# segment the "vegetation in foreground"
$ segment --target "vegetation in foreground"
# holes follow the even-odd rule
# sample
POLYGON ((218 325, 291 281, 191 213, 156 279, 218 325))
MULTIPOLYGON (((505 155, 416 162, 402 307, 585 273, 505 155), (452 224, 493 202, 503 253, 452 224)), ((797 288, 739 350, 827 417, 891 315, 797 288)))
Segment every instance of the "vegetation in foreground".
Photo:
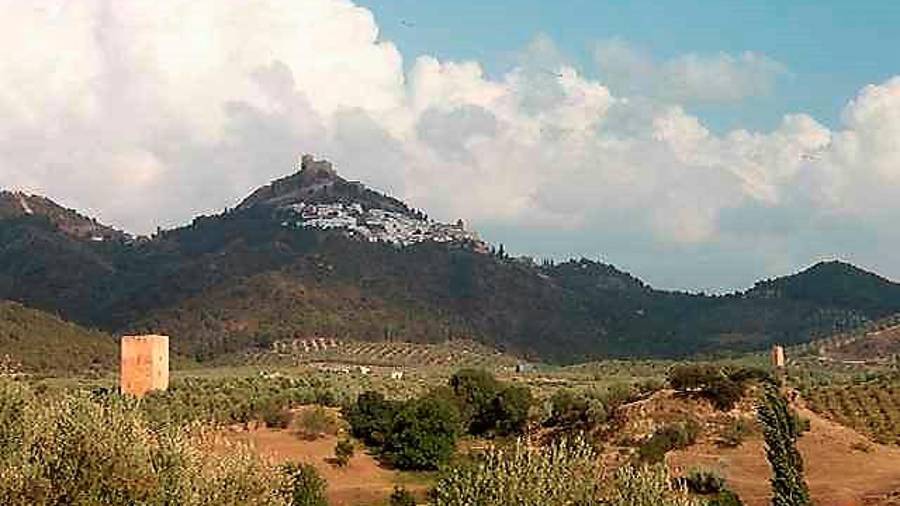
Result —
POLYGON ((672 480, 665 466, 627 465, 615 471, 608 482, 600 479, 603 472, 595 449, 583 439, 563 439, 544 448, 530 446, 520 441, 510 447, 490 449, 478 459, 452 467, 444 472, 431 493, 433 506, 470 506, 515 505, 527 506, 576 504, 586 506, 699 506, 706 503, 690 496, 685 488, 672 480))
POLYGON ((226 445, 196 426, 153 427, 136 403, 128 399, 116 397, 97 398, 81 392, 41 396, 25 385, 0 379, 0 503, 11 506, 125 504, 162 505, 324 505, 323 485, 313 469, 303 465, 279 469, 266 464, 244 447, 226 445))
POLYGON ((457 438, 463 434, 478 436, 512 435, 521 433, 525 427, 533 401, 530 391, 526 387, 502 384, 484 370, 464 369, 451 376, 447 387, 438 387, 420 397, 402 401, 390 401, 377 392, 364 392, 347 410, 347 417, 354 435, 370 446, 376 448, 384 459, 400 469, 427 470, 437 469, 449 461, 455 450, 457 438))
POLYGON ((758 416, 763 428, 763 433, 765 440, 766 456, 772 469, 773 475, 771 479, 773 493, 772 506, 811 506, 809 491, 803 475, 803 460, 796 443, 802 432, 798 417, 790 408, 787 400, 775 381, 766 382, 763 398, 758 408, 758 416))
MULTIPOLYGON (((99 503, 138 492, 141 504, 158 504, 156 497, 195 486, 167 476, 168 468, 156 464, 157 455, 174 454, 180 479, 223 483, 233 479, 241 486, 264 494, 257 504, 288 504, 295 492, 314 499, 322 495, 314 469, 271 467, 239 447, 216 453, 222 443, 210 438, 210 427, 238 424, 290 428, 291 437, 307 413, 326 412, 336 417, 337 409, 316 408, 321 405, 342 406, 354 432, 387 463, 401 469, 438 469, 434 493, 458 494, 464 487, 450 487, 449 476, 479 476, 472 469, 491 469, 490 460, 513 475, 516 462, 530 462, 534 469, 520 471, 542 473, 539 455, 526 453, 537 448, 552 452, 556 445, 575 445, 581 433, 589 440, 614 444, 626 465, 620 473, 633 473, 641 487, 629 493, 627 475, 614 473, 620 467, 594 467, 597 479, 576 482, 590 484, 593 504, 610 504, 617 493, 635 499, 638 493, 657 494, 656 503, 665 504, 659 493, 698 502, 689 504, 730 505, 741 504, 714 473, 697 469, 682 477, 651 478, 670 450, 693 444, 694 439, 737 447, 748 435, 758 433, 760 427, 745 416, 750 403, 742 399, 733 410, 715 400, 722 379, 739 384, 742 395, 756 395, 767 376, 750 368, 714 364, 668 365, 668 383, 677 393, 666 392, 657 366, 651 367, 646 378, 618 384, 590 372, 560 369, 544 374, 522 374, 503 382, 483 370, 462 370, 448 378, 440 371, 428 376, 410 375, 419 387, 403 386, 403 398, 389 398, 370 390, 352 400, 351 394, 370 387, 382 391, 401 386, 384 375, 313 374, 298 376, 276 372, 235 378, 236 371, 176 380, 173 389, 131 402, 108 390, 55 390, 47 380, 27 386, 29 380, 5 381, 2 394, 3 460, 23 462, 28 454, 40 462, 76 462, 65 475, 39 478, 47 469, 10 466, 0 473, 6 495, 33 494, 17 504, 77 504, 76 495, 87 494, 81 504, 99 503), (134 454, 152 456, 150 471, 124 475, 119 481, 89 478, 104 471, 104 461, 129 466, 134 454), (81 447, 77 439, 101 433, 104 441, 118 441, 100 463, 70 449, 81 447), (143 440, 117 428, 119 419, 137 420, 143 440), (37 417, 39 395, 56 414, 37 417), (10 450, 18 440, 45 442, 17 452, 10 450), (640 418, 659 408, 679 408, 658 418, 640 418), (644 428, 622 424, 636 415, 644 428), (227 475, 229 462, 240 462, 234 475, 227 475), (22 427, 22 419, 36 419, 35 428, 22 427), (700 428, 689 414, 701 409, 700 428), (183 446, 160 446, 169 440, 183 441, 183 446), (57 456, 48 441, 66 451, 57 456), (260 475, 269 486, 257 488, 260 475), (218 469, 219 475, 207 477, 211 469, 218 469), (77 424, 86 424, 82 431, 71 428, 77 424), (70 437, 76 442, 56 445, 70 437), (36 432, 56 435, 37 437, 36 432), (74 483, 56 487, 68 479, 74 483)), ((352 441, 336 438, 330 462, 334 473, 353 450, 352 441)), ((788 409, 778 437, 796 438, 804 428, 794 412, 788 409)), ((527 495, 525 484, 554 479, 552 474, 521 480, 520 492, 527 495)), ((408 505, 411 495, 399 488, 391 503, 408 505)), ((788 449, 773 462, 792 462, 788 449)), ((801 477, 802 469, 789 464, 787 473, 801 477)), ((186 497, 183 504, 210 504, 186 497)), ((422 500, 422 483, 412 489, 422 500)), ((215 501, 229 504, 224 491, 215 501)))

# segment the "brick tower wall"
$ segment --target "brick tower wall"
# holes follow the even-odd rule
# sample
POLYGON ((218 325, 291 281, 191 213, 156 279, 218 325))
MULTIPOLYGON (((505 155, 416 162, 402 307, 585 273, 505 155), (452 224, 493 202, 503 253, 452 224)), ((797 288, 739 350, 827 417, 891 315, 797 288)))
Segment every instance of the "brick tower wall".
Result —
POLYGON ((783 368, 785 365, 785 356, 784 347, 776 345, 772 347, 771 354, 771 358, 772 366, 776 368, 783 368))
POLYGON ((169 340, 168 336, 150 335, 142 336, 123 336, 121 342, 121 356, 120 385, 122 393, 140 397, 153 390, 167 390, 169 381, 169 340))

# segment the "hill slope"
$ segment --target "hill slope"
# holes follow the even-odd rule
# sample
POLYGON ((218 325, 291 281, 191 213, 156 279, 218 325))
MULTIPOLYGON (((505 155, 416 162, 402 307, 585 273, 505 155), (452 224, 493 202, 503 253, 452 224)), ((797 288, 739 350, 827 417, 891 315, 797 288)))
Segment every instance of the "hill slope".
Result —
POLYGON ((694 353, 761 349, 773 342, 800 343, 900 311, 900 285, 843 263, 822 263, 796 275, 762 282, 746 292, 713 297, 655 290, 634 277, 611 266, 583 259, 541 266, 494 251, 461 223, 441 224, 397 200, 340 178, 328 163, 305 158, 300 171, 254 191, 236 209, 219 215, 198 217, 189 225, 138 240, 112 234, 99 241, 91 234, 72 233, 71 221, 50 217, 52 213, 25 212, 16 194, 5 194, 9 212, 0 214, 0 296, 57 312, 65 318, 113 331, 148 330, 169 333, 177 350, 204 359, 250 347, 267 347, 277 340, 317 337, 434 342, 449 339, 472 339, 521 354, 565 361, 611 356, 679 356, 694 353))
POLYGON ((15 364, 22 372, 35 373, 82 373, 90 370, 105 371, 114 370, 118 360, 118 345, 112 337, 101 332, 88 330, 43 312, 27 308, 19 304, 0 300, 0 357, 5 362, 15 364))

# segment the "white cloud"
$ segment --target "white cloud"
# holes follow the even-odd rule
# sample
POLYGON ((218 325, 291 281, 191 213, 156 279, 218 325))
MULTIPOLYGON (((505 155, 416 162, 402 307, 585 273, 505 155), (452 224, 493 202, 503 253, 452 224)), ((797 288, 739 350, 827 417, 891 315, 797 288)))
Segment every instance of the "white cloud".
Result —
POLYGON ((771 94, 778 78, 786 74, 786 66, 764 55, 748 51, 735 55, 725 53, 707 54, 687 53, 662 62, 657 61, 650 55, 619 39, 612 39, 595 44, 594 57, 603 79, 611 84, 617 92, 650 96, 671 102, 714 103, 736 102, 752 97, 763 96, 771 94))
MULTIPOLYGON (((608 253, 606 258, 673 284, 690 282, 654 269, 661 255, 679 255, 685 264, 704 257, 707 265, 765 258, 768 270, 808 261, 811 256, 848 251, 873 265, 889 265, 885 252, 900 244, 898 234, 885 234, 878 245, 849 244, 847 238, 893 220, 900 211, 900 78, 864 88, 845 110, 842 129, 833 132, 805 114, 788 115, 773 132, 736 131, 716 135, 681 104, 702 101, 732 101, 768 93, 784 67, 763 55, 686 55, 659 63, 620 41, 600 46, 597 59, 607 71, 592 80, 566 64, 549 39, 543 36, 523 52, 519 65, 498 79, 487 78, 478 62, 452 62, 419 55, 407 75, 395 45, 381 39, 372 13, 346 0, 175 0, 167 2, 45 1, 41 3, 0 0, 0 44, 12 50, 0 56, 0 184, 43 193, 136 232, 182 223, 199 212, 213 212, 233 204, 254 187, 289 171, 298 152, 312 152, 333 159, 343 173, 406 199, 441 219, 463 218, 516 244, 517 251, 556 255, 608 253)), ((745 277, 728 277, 719 270, 714 278, 688 286, 720 286, 745 277)))

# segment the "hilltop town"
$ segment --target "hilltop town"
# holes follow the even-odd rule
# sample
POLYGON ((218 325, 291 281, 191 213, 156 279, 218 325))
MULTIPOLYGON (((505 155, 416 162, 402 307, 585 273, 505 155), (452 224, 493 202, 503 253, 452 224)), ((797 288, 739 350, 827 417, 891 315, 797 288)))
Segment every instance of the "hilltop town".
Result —
POLYGON ((428 241, 443 243, 455 243, 471 245, 476 251, 487 251, 487 246, 476 233, 465 229, 461 219, 455 224, 446 224, 431 220, 412 217, 399 213, 381 209, 364 209, 360 203, 345 204, 340 202, 329 204, 309 204, 303 202, 287 207, 292 215, 281 223, 284 227, 310 227, 325 230, 344 230, 347 236, 358 238, 372 242, 385 242, 400 246, 405 246, 428 241))
POLYGON ((474 231, 466 229, 462 220, 449 224, 430 219, 424 213, 412 210, 403 203, 367 188, 362 183, 344 180, 337 173, 329 161, 316 160, 310 155, 305 155, 300 158, 295 174, 274 182, 253 194, 239 206, 239 210, 261 205, 267 205, 274 208, 274 213, 281 221, 282 227, 305 228, 341 231, 348 237, 373 242, 383 242, 402 247, 424 242, 451 243, 466 246, 477 252, 486 253, 490 248, 474 231))

